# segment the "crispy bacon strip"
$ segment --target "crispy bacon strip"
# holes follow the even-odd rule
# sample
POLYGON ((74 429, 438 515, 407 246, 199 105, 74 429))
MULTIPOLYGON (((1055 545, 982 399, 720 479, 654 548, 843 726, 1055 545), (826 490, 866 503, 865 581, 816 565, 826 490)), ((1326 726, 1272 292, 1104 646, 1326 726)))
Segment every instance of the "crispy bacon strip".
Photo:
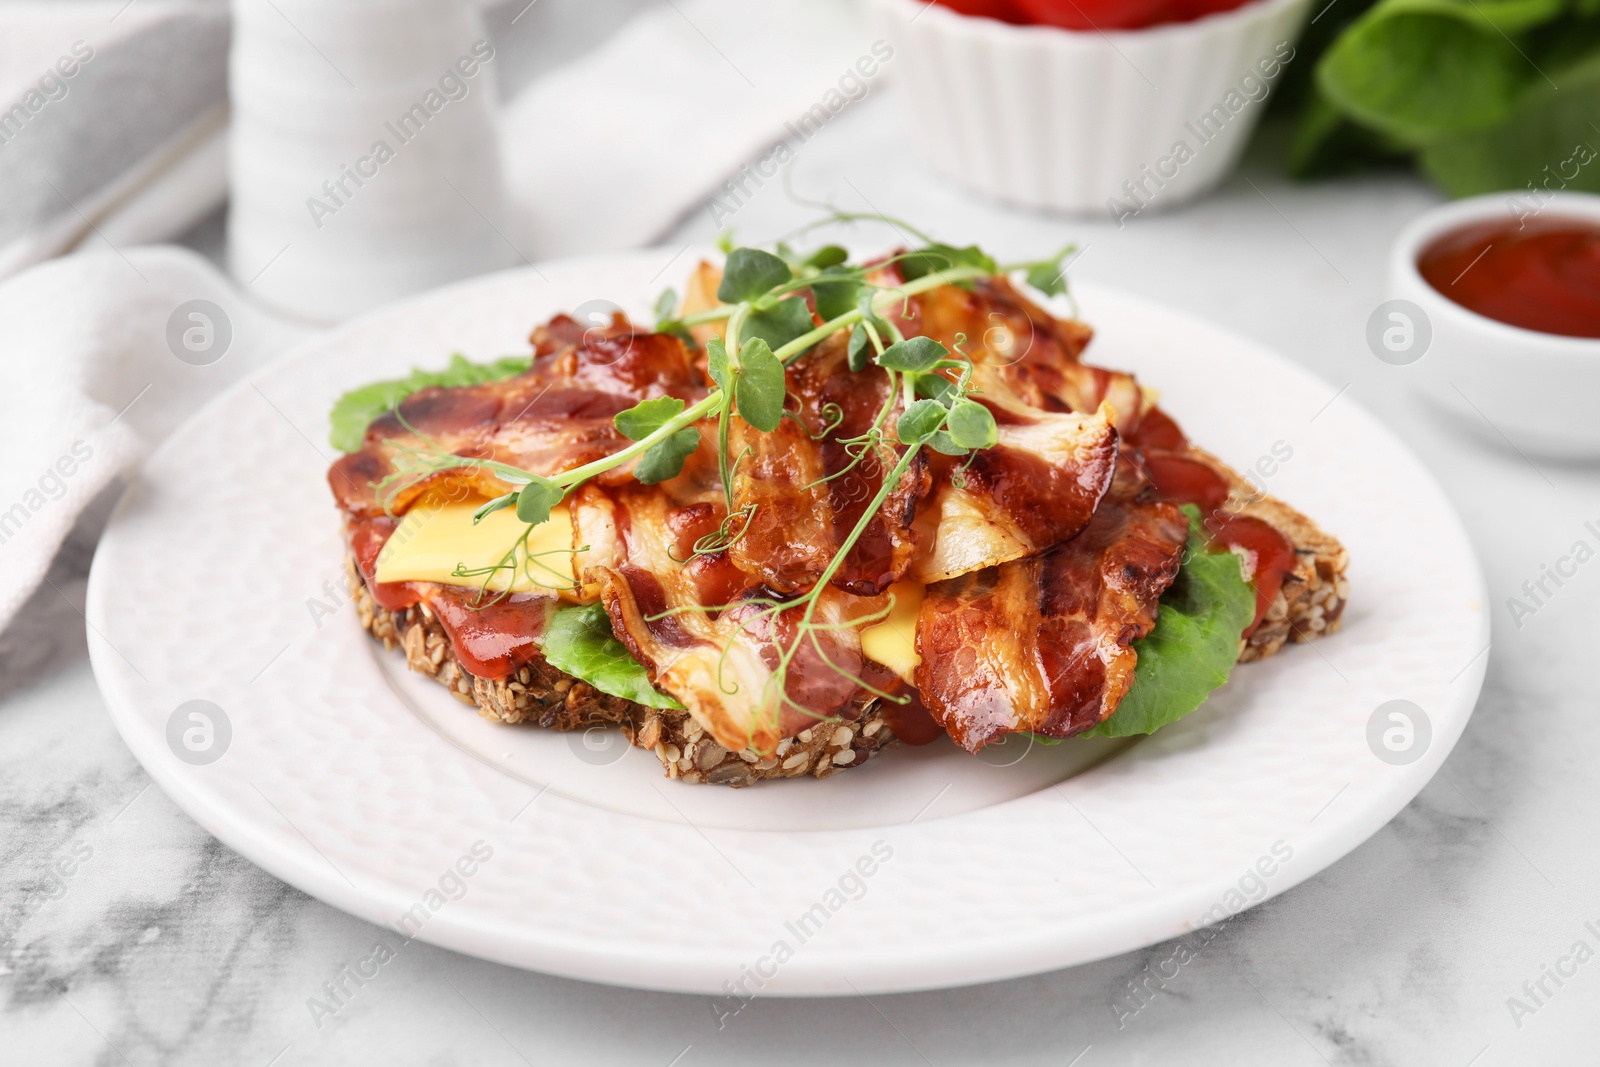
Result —
POLYGON ((857 680, 867 668, 857 631, 841 625, 859 608, 856 597, 828 588, 815 621, 838 626, 818 632, 817 641, 803 640, 785 672, 784 700, 775 682, 782 651, 793 646, 799 610, 770 615, 759 600, 772 597, 770 591, 746 578, 722 553, 682 566, 681 536, 694 531, 683 515, 706 501, 687 502, 690 477, 682 476, 656 488, 586 486, 572 501, 580 535, 591 548, 585 558, 618 637, 650 672, 655 685, 678 698, 718 743, 731 750, 771 753, 782 738, 796 734, 821 718, 847 712, 862 688, 857 680))
MULTIPOLYGON (((888 374, 874 367, 855 374, 848 370, 846 336, 840 333, 799 359, 789 370, 790 390, 799 400, 798 416, 816 440, 806 442, 816 455, 826 483, 820 488, 830 527, 830 556, 858 525, 899 457, 888 449, 869 449, 863 454, 844 443, 868 434, 890 398, 888 374)), ((920 455, 876 512, 833 581, 838 588, 862 596, 877 596, 906 574, 919 547, 914 525, 917 509, 932 487, 931 469, 926 457, 920 455)), ((901 408, 896 402, 883 424, 891 430, 901 408)))
POLYGON ((1000 422, 998 444, 973 454, 964 464, 945 463, 926 522, 927 544, 909 573, 923 582, 940 581, 986 567, 1033 556, 1075 536, 1088 525, 1113 478, 1117 454, 1117 436, 1104 415, 1005 412, 990 404, 1000 422))
POLYGON ((1187 534, 1187 521, 1175 506, 1152 500, 1137 469, 1122 463, 1117 483, 1083 534, 1047 554, 973 572, 928 586, 917 623, 917 646, 922 659, 915 680, 924 704, 958 744, 973 752, 1011 731, 1028 731, 1051 737, 1071 737, 1109 716, 1126 693, 1137 657, 1130 644, 1153 628, 1158 600, 1177 574, 1187 534))
POLYGON ((1086 365, 1078 359, 1092 337, 1092 330, 1080 321, 1057 319, 1024 297, 1006 278, 977 281, 970 290, 948 285, 917 296, 900 324, 904 332, 928 335, 951 347, 958 336, 966 337, 965 351, 978 364, 1003 380, 1017 399, 1028 406, 1049 411, 1096 412, 1106 403, 1110 420, 1122 433, 1132 432, 1149 406, 1138 384, 1131 374, 1086 365))
POLYGON ((834 556, 838 544, 820 450, 801 426, 785 418, 771 434, 757 431, 736 417, 730 427, 730 453, 738 459, 733 484, 733 502, 736 513, 747 510, 741 535, 728 552, 733 564, 774 591, 787 593, 816 583, 834 556))
MULTIPOLYGON (((692 403, 706 395, 706 385, 681 341, 669 335, 639 332, 619 318, 609 327, 585 329, 565 315, 534 331, 535 362, 529 371, 513 378, 477 386, 424 389, 370 425, 362 449, 335 462, 328 476, 339 506, 350 516, 371 517, 385 513, 377 485, 403 465, 406 452, 433 443, 457 455, 507 463, 545 476, 607 457, 630 443, 615 430, 612 417, 642 400, 671 395, 692 403)), ((497 496, 512 488, 483 470, 465 467, 404 483, 388 502, 395 513, 403 513, 417 497, 431 489, 460 491, 463 486, 485 496, 497 496)))

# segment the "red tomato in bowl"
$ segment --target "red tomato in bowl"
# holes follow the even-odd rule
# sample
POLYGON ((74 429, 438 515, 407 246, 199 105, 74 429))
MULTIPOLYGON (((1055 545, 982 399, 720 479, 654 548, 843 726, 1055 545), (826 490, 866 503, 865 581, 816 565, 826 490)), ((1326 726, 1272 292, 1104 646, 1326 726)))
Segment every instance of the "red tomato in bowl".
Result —
POLYGON ((937 0, 944 6, 968 16, 985 17, 1011 23, 1025 23, 1027 19, 1014 0, 937 0))
POLYGON ((1220 13, 1233 10, 1246 4, 1252 0, 1177 0, 1177 4, 1184 14, 1180 17, 1184 20, 1198 19, 1207 15, 1220 13))
POLYGON ((1140 29, 1164 23, 1186 21, 1241 6, 1249 0, 1015 0, 1029 22, 1080 31, 1140 29))
POLYGON ((1031 22, 1076 31, 1139 29, 1174 19, 1175 0, 1016 0, 1031 22))

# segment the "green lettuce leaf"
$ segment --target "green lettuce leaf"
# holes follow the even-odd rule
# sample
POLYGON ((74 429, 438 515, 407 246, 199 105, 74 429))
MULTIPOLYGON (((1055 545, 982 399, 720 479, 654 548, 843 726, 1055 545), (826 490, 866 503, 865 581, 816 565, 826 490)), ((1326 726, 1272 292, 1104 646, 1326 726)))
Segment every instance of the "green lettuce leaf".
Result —
POLYGON ((543 653, 550 664, 606 693, 652 707, 682 710, 684 706, 674 698, 655 689, 645 669, 615 636, 608 616, 602 604, 561 607, 550 615, 543 641, 543 653))
POLYGON ((1510 114, 1519 89, 1533 72, 1511 41, 1478 8, 1449 0, 1383 0, 1336 41, 1317 66, 1318 89, 1346 115, 1403 143, 1420 146, 1441 136, 1496 126, 1510 114))
POLYGON ((1228 551, 1208 552, 1209 539, 1200 524, 1198 509, 1186 505, 1183 509, 1191 523, 1182 566, 1174 583, 1161 598, 1156 624, 1150 633, 1132 644, 1138 655, 1134 680, 1127 695, 1108 719, 1088 731, 1087 735, 1117 737, 1148 734, 1179 719, 1201 706, 1211 691, 1225 683, 1238 659, 1240 635, 1255 615, 1255 591, 1243 578, 1237 555, 1228 551))
POLYGON ((407 378, 376 382, 345 393, 335 404, 330 414, 330 443, 341 452, 349 453, 360 449, 367 429, 371 423, 411 395, 429 386, 451 387, 481 384, 512 377, 525 371, 531 366, 531 357, 519 356, 504 357, 484 363, 474 363, 458 353, 452 356, 449 366, 441 371, 414 370, 407 378))
POLYGON ((1572 191, 1600 192, 1600 166, 1594 162, 1600 141, 1594 125, 1600 115, 1600 27, 1592 27, 1587 34, 1570 33, 1561 43, 1564 47, 1541 60, 1540 65, 1559 86, 1559 90, 1539 78, 1523 93, 1509 119, 1502 125, 1438 140, 1425 147, 1418 158, 1422 171, 1451 196, 1469 196, 1501 189, 1516 190, 1520 196, 1516 206, 1508 198, 1508 210, 1532 213, 1540 202, 1528 186, 1544 190, 1545 186, 1572 191))
MULTIPOLYGON (((1599 0, 1343 0, 1312 20, 1271 106, 1296 110, 1300 117, 1287 162, 1294 177, 1324 176, 1409 160, 1449 195, 1464 196, 1505 189, 1524 195, 1532 211, 1532 187, 1600 191, 1600 169, 1590 165, 1596 154, 1594 118, 1600 94, 1592 68, 1600 58, 1599 0)), ((1514 198, 1509 204, 1514 215, 1523 214, 1514 198)))

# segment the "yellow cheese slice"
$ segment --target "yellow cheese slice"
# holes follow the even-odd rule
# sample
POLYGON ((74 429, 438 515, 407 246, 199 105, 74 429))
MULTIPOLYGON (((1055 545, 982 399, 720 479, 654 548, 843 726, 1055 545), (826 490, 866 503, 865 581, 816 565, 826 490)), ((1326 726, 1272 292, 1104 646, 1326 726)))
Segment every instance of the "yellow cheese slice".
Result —
POLYGON ((471 516, 485 501, 474 500, 436 505, 420 503, 406 514, 379 554, 375 576, 379 582, 423 581, 477 588, 485 587, 495 592, 542 593, 553 596, 573 593, 576 554, 573 549, 571 516, 565 504, 554 507, 548 521, 532 528, 525 549, 517 544, 527 527, 510 508, 500 509, 475 524, 471 516), (507 566, 491 573, 487 569, 501 563, 516 545, 515 570, 507 566))
MULTIPOLYGON (((509 508, 492 513, 475 524, 471 516, 485 501, 475 500, 435 505, 420 503, 406 514, 379 554, 375 578, 381 582, 422 581, 473 588, 486 588, 499 592, 539 593, 573 599, 578 553, 573 550, 571 513, 565 504, 556 506, 547 522, 535 527, 528 538, 527 551, 517 548, 515 576, 508 567, 489 574, 485 569, 499 564, 527 528, 509 508)), ((911 683, 920 659, 915 646, 916 620, 925 594, 922 582, 904 581, 891 585, 894 607, 884 619, 860 630, 864 654, 911 683)))
POLYGON ((883 620, 861 630, 862 648, 867 657, 893 670, 908 683, 914 682, 914 671, 921 661, 915 645, 916 623, 925 592, 923 584, 912 581, 901 581, 892 585, 889 591, 894 597, 893 608, 883 620))

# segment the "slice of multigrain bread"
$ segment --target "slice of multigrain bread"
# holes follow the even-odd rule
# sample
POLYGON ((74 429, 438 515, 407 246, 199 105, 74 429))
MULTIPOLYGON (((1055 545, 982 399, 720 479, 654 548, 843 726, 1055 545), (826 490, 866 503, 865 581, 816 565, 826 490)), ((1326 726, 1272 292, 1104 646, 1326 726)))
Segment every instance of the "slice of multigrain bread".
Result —
POLYGON ((545 728, 563 731, 618 726, 635 746, 654 751, 668 778, 740 787, 765 779, 810 776, 820 779, 861 764, 897 742, 876 699, 865 700, 837 720, 823 720, 792 738, 781 740, 773 757, 752 751, 732 752, 714 741, 687 712, 651 708, 601 692, 539 659, 521 668, 514 677, 496 681, 471 675, 461 667, 443 628, 424 603, 393 613, 375 602, 352 557, 346 557, 346 579, 363 627, 388 648, 403 648, 409 668, 437 681, 462 703, 476 706, 481 717, 503 724, 535 723, 545 728))
MULTIPOLYGON (((363 627, 390 648, 402 647, 409 667, 441 683, 461 702, 477 707, 481 717, 504 724, 530 723, 561 731, 618 726, 634 745, 655 752, 668 778, 740 787, 769 778, 826 777, 864 762, 897 742, 876 699, 866 699, 838 720, 824 720, 779 744, 774 755, 724 749, 686 712, 651 708, 601 692, 539 659, 521 668, 513 679, 495 680, 472 676, 460 666, 445 631, 424 603, 394 613, 375 603, 351 556, 346 558, 347 581, 363 627)), ((1252 662, 1275 654, 1290 640, 1304 642, 1336 630, 1347 602, 1347 553, 1343 546, 1300 512, 1258 490, 1216 458, 1194 450, 1228 479, 1231 489, 1224 511, 1258 518, 1279 529, 1294 545, 1297 561, 1257 630, 1241 644, 1239 662, 1252 662)))

